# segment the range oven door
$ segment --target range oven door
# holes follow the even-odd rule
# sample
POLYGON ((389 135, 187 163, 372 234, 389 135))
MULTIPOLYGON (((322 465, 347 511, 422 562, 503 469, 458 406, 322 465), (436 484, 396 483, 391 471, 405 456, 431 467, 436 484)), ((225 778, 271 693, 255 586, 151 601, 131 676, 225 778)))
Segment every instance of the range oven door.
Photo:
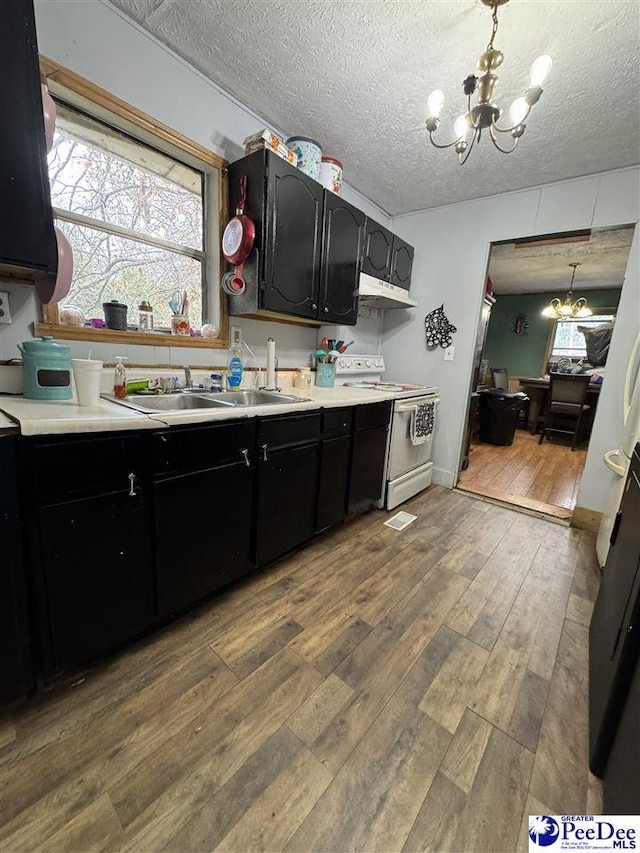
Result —
POLYGON ((394 411, 387 472, 387 480, 392 481, 412 470, 418 468, 431 460, 433 437, 434 431, 425 443, 414 445, 411 440, 411 426, 412 420, 419 405, 423 403, 435 403, 436 409, 439 401, 437 397, 432 395, 398 400, 394 404, 394 411))

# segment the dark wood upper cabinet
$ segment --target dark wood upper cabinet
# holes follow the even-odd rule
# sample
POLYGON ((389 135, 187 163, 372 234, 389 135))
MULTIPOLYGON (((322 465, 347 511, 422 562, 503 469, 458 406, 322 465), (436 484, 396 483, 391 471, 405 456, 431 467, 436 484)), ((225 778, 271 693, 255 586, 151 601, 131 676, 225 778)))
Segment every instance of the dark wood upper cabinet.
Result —
POLYGON ((329 323, 355 324, 357 317, 357 292, 363 244, 365 217, 361 211, 323 188, 320 184, 269 151, 260 151, 243 158, 229 166, 229 216, 234 215, 238 202, 241 176, 246 174, 248 185, 246 212, 254 221, 256 232, 254 248, 244 266, 243 274, 247 285, 245 293, 230 298, 231 313, 238 315, 286 315, 329 323))
POLYGON ((356 324, 358 309, 358 284, 360 269, 365 219, 365 215, 356 208, 331 192, 325 190, 323 244, 321 271, 319 317, 329 323, 356 324))
POLYGON ((57 273, 57 253, 51 206, 34 12, 32 0, 10 0, 3 5, 0 32, 0 53, 3 59, 3 71, 0 75, 0 101, 3 106, 3 118, 0 122, 0 267, 0 273, 26 278, 57 273))
POLYGON ((389 281, 393 284, 408 290, 410 287, 411 275, 414 253, 414 248, 398 237, 394 235, 392 251, 392 258, 389 281))
POLYGON ((366 222, 362 266, 362 271, 378 279, 387 280, 391 270, 392 250, 394 236, 389 230, 372 219, 367 217, 366 222))

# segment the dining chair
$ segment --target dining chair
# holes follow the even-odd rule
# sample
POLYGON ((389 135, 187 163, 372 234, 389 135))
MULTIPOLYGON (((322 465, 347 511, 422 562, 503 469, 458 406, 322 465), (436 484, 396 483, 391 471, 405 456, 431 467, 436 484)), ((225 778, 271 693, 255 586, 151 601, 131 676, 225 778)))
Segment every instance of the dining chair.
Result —
POLYGON ((559 433, 573 436, 571 451, 575 450, 578 442, 583 416, 590 408, 585 402, 591 377, 586 374, 568 374, 556 372, 550 372, 550 386, 547 409, 545 413, 544 424, 539 441, 540 446, 545 437, 549 438, 550 433, 559 433), (573 429, 559 428, 555 426, 557 415, 567 419, 572 418, 576 421, 573 429))
POLYGON ((493 380, 494 387, 498 389, 504 390, 508 390, 508 372, 506 368, 491 368, 491 372, 493 380))

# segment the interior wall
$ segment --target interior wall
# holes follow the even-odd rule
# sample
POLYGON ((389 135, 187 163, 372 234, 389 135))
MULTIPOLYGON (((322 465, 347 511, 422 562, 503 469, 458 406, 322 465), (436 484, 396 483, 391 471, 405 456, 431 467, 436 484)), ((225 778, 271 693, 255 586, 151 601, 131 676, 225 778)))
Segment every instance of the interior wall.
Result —
MULTIPOLYGON (((393 219, 391 229, 416 247, 411 294, 420 304, 411 311, 385 312, 382 348, 390 375, 409 381, 429 383, 440 387, 439 423, 434 440, 434 479, 447 487, 456 485, 468 404, 474 342, 483 294, 491 243, 593 227, 610 227, 636 224, 639 216, 639 167, 634 167, 438 208, 393 219), (446 314, 458 330, 453 338, 455 352, 453 361, 443 361, 443 349, 427 350, 423 322, 425 314, 444 303, 446 314)), ((604 450, 618 445, 622 424, 622 385, 633 342, 640 329, 640 280, 638 268, 639 237, 636 229, 619 306, 618 319, 610 350, 606 380, 602 389, 577 505, 601 512, 605 489, 612 477, 601 462, 604 450)), ((465 168, 475 168, 472 160, 465 168)))
MULTIPOLYGON (((487 333, 483 358, 488 359, 490 368, 506 367, 510 377, 527 376, 539 376, 543 370, 550 325, 554 325, 556 321, 542 317, 541 312, 554 296, 564 297, 563 293, 530 293, 526 294, 496 295, 496 302, 492 307, 487 333), (513 330, 515 317, 519 314, 523 314, 528 324, 524 335, 516 335, 513 330)), ((576 296, 587 296, 589 306, 595 313, 604 308, 616 308, 620 298, 621 289, 591 290, 581 291, 577 289, 576 296)))
MULTIPOLYGON (((269 125, 109 5, 101 2, 77 2, 73 0, 34 0, 39 49, 42 54, 79 74, 230 161, 243 157, 242 143, 247 136, 269 125)), ((234 323, 242 327, 244 337, 262 365, 266 358, 266 339, 271 336, 276 339, 280 367, 308 366, 311 352, 316 348, 317 332, 314 328, 235 318, 234 323)), ((181 364, 186 360, 195 365, 226 364, 227 351, 109 344, 98 344, 92 347, 93 357, 112 361, 116 355, 128 356, 132 362, 181 364)), ((31 324, 39 318, 39 304, 32 286, 0 281, 1 289, 9 291, 13 320, 11 326, 0 326, 0 361, 18 357, 17 343, 32 336, 31 324)), ((343 198, 388 227, 391 222, 386 214, 348 184, 343 185, 343 198)), ((360 339, 369 346, 373 329, 382 327, 380 321, 367 310, 359 325, 351 328, 355 352, 360 339)), ((86 342, 68 341, 73 356, 86 357, 86 342)), ((345 173, 348 182, 349 163, 345 161, 345 173)), ((252 358, 247 355, 246 364, 252 366, 252 358)), ((294 128, 290 132, 303 132, 304 128, 294 128)))

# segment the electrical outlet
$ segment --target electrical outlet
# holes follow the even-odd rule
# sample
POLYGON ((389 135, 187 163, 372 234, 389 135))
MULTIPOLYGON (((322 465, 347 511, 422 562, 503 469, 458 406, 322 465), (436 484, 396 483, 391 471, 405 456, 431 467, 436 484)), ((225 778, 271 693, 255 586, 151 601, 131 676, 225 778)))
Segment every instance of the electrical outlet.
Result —
POLYGON ((445 349, 444 354, 444 361, 454 361, 455 346, 451 345, 445 349))
POLYGON ((8 292, 0 291, 0 324, 10 324, 12 321, 10 307, 9 296, 8 292))
POLYGON ((242 330, 240 326, 230 325, 230 346, 233 348, 241 348, 243 343, 242 334, 242 330))

